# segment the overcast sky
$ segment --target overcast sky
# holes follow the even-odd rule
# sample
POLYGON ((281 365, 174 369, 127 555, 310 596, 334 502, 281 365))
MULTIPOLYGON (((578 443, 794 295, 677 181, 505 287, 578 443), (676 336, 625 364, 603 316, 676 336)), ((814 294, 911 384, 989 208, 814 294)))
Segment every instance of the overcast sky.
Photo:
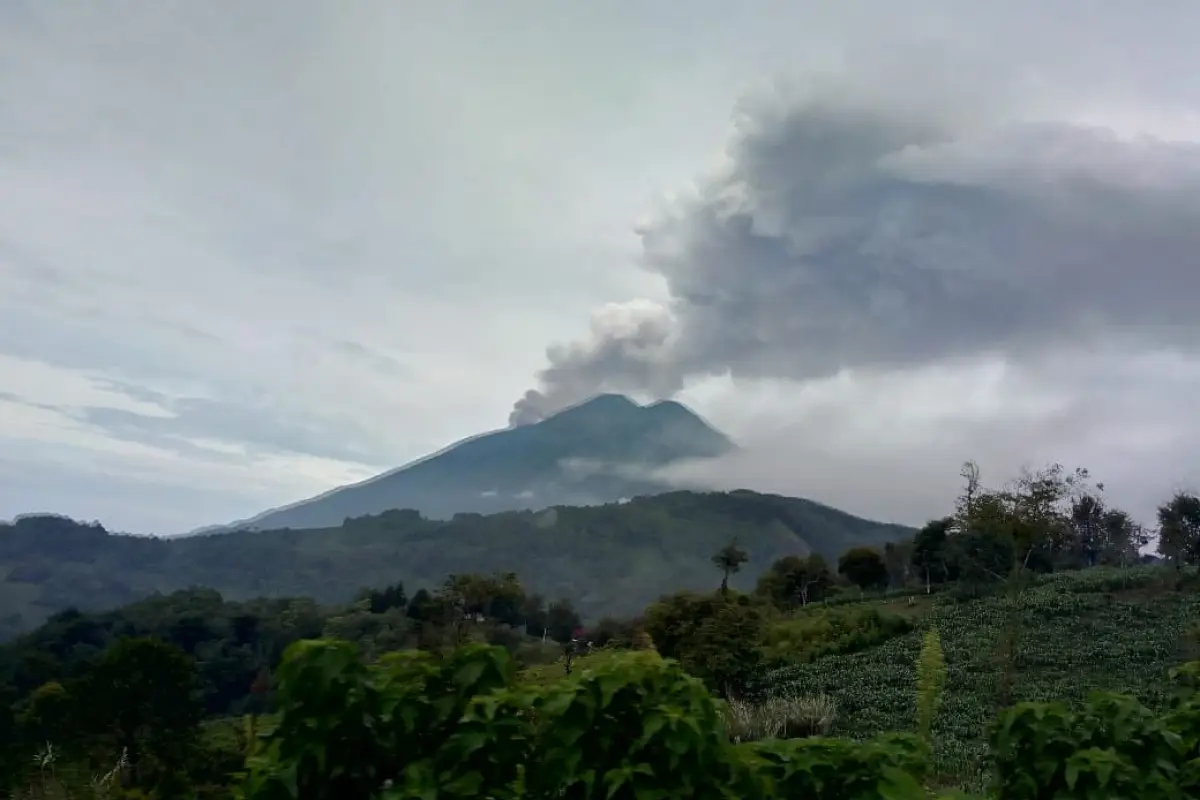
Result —
POLYGON ((243 517, 394 466, 474 432, 529 421, 599 389, 681 398, 746 446, 742 454, 684 477, 812 497, 867 515, 917 523, 949 509, 962 459, 978 459, 988 483, 1051 460, 1089 466, 1114 500, 1146 518, 1164 495, 1199 481, 1200 294, 1200 5, 1193 0, 1012 2, 559 2, 48 2, 0 1, 0 516, 53 510, 134 532, 169 533, 243 517))

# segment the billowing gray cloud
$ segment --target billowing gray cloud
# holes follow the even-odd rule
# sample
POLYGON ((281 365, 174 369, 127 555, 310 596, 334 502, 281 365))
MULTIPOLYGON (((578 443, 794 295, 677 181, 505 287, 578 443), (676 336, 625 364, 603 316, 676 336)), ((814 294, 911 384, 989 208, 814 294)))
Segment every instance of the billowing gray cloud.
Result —
POLYGON ((985 354, 1019 358, 1084 341, 1195 350, 1200 326, 1193 302, 1200 289, 1200 146, 1194 143, 1120 138, 1113 131, 1066 122, 990 119, 983 102, 948 91, 942 104, 856 94, 857 85, 818 84, 815 90, 790 85, 751 97, 738 107, 726 166, 641 229, 642 266, 665 279, 670 299, 656 309, 640 303, 594 318, 589 339, 551 347, 537 386, 516 403, 510 422, 527 423, 600 390, 621 390, 667 397, 693 379, 707 377, 816 379, 849 370, 905 368, 985 354))

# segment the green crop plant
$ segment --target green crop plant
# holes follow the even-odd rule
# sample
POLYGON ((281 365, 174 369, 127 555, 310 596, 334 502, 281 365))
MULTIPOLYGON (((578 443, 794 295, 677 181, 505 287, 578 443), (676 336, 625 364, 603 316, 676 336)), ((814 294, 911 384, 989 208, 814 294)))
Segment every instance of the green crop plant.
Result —
MULTIPOLYGON (((858 741, 820 736, 735 743, 726 728, 727 707, 676 663, 649 652, 626 653, 548 685, 519 684, 511 658, 500 648, 469 644, 445 656, 407 653, 365 665, 349 644, 320 640, 291 646, 278 672, 280 708, 278 723, 247 763, 248 772, 240 795, 244 800, 474 798, 550 800, 630 800, 643 797, 760 800, 804 797, 816 800, 928 800, 928 749, 920 737, 896 732, 858 741)), ((995 771, 991 787, 998 800, 1046 800, 1100 797, 1151 797, 1180 800, 1200 792, 1200 705, 1195 692, 1180 692, 1165 712, 1154 712, 1132 697, 1098 694, 1077 711, 1058 703, 1024 703, 1004 712, 990 728, 995 771)), ((1178 673, 1181 679, 1198 674, 1195 667, 1178 673)))
POLYGON ((924 636, 916 667, 917 677, 917 700, 916 705, 918 734, 927 747, 931 748, 933 722, 940 704, 946 680, 946 667, 937 628, 930 628, 924 636))

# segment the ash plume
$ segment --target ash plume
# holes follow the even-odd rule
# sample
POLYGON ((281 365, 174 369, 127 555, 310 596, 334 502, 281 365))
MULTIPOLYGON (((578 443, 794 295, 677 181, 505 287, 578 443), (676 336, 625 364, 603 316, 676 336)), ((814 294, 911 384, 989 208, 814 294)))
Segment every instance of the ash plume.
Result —
POLYGON ((670 297, 664 306, 638 300, 597 312, 586 339, 547 348, 548 364, 511 414, 514 425, 532 421, 601 390, 669 397, 693 379, 711 375, 810 381, 848 370, 866 371, 927 366, 951 359, 989 354, 1017 359, 1084 340, 1194 350, 1200 325, 1194 299, 1200 291, 1200 148, 1195 143, 1122 138, 1109 130, 1059 120, 1018 117, 996 107, 974 113, 969 92, 949 91, 913 101, 828 85, 820 89, 786 88, 748 98, 737 107, 725 167, 640 229, 642 267, 665 278, 670 297))

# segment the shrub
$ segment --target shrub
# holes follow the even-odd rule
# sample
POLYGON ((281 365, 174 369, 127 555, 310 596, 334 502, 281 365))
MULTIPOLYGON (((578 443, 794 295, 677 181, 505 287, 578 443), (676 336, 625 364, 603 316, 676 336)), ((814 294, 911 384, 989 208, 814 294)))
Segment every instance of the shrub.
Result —
POLYGON ((731 590, 726 597, 718 593, 707 595, 684 592, 662 598, 647 609, 645 627, 659 653, 665 657, 677 659, 689 673, 702 679, 711 690, 735 696, 745 693, 762 671, 759 645, 766 622, 766 606, 731 590))
MULTIPOLYGON (((861 742, 822 737, 731 743, 723 718, 726 708, 677 664, 649 652, 619 653, 596 667, 543 687, 518 686, 510 658, 502 649, 471 644, 441 658, 425 654, 398 654, 368 668, 343 642, 304 642, 290 648, 278 672, 281 715, 264 746, 247 759, 248 773, 241 796, 248 800, 347 798, 451 798, 625 800, 642 797, 687 797, 699 800, 767 800, 802 796, 814 800, 926 800, 927 748, 916 735, 892 734, 861 742)), ((1078 712, 1057 703, 1025 703, 1003 714, 992 735, 995 766, 994 796, 1000 800, 1048 800, 1093 797, 1180 799, 1200 796, 1200 704, 1194 692, 1184 692, 1165 715, 1155 715, 1131 698, 1099 694, 1078 712)), ((1181 680, 1195 681, 1198 665, 1178 673, 1181 680)))
POLYGON ((800 612, 788 619, 776 622, 766 628, 762 649, 766 663, 774 667, 811 662, 825 656, 852 653, 872 647, 910 631, 913 626, 911 620, 903 616, 881 611, 872 605, 844 608, 815 608, 800 612))
POLYGON ((1062 703, 1023 703, 1002 713, 991 739, 1001 800, 1038 800, 1042 798, 1128 797, 1179 800, 1200 796, 1200 704, 1192 693, 1163 717, 1155 714, 1131 697, 1097 692, 1083 709, 1074 712, 1062 703))

